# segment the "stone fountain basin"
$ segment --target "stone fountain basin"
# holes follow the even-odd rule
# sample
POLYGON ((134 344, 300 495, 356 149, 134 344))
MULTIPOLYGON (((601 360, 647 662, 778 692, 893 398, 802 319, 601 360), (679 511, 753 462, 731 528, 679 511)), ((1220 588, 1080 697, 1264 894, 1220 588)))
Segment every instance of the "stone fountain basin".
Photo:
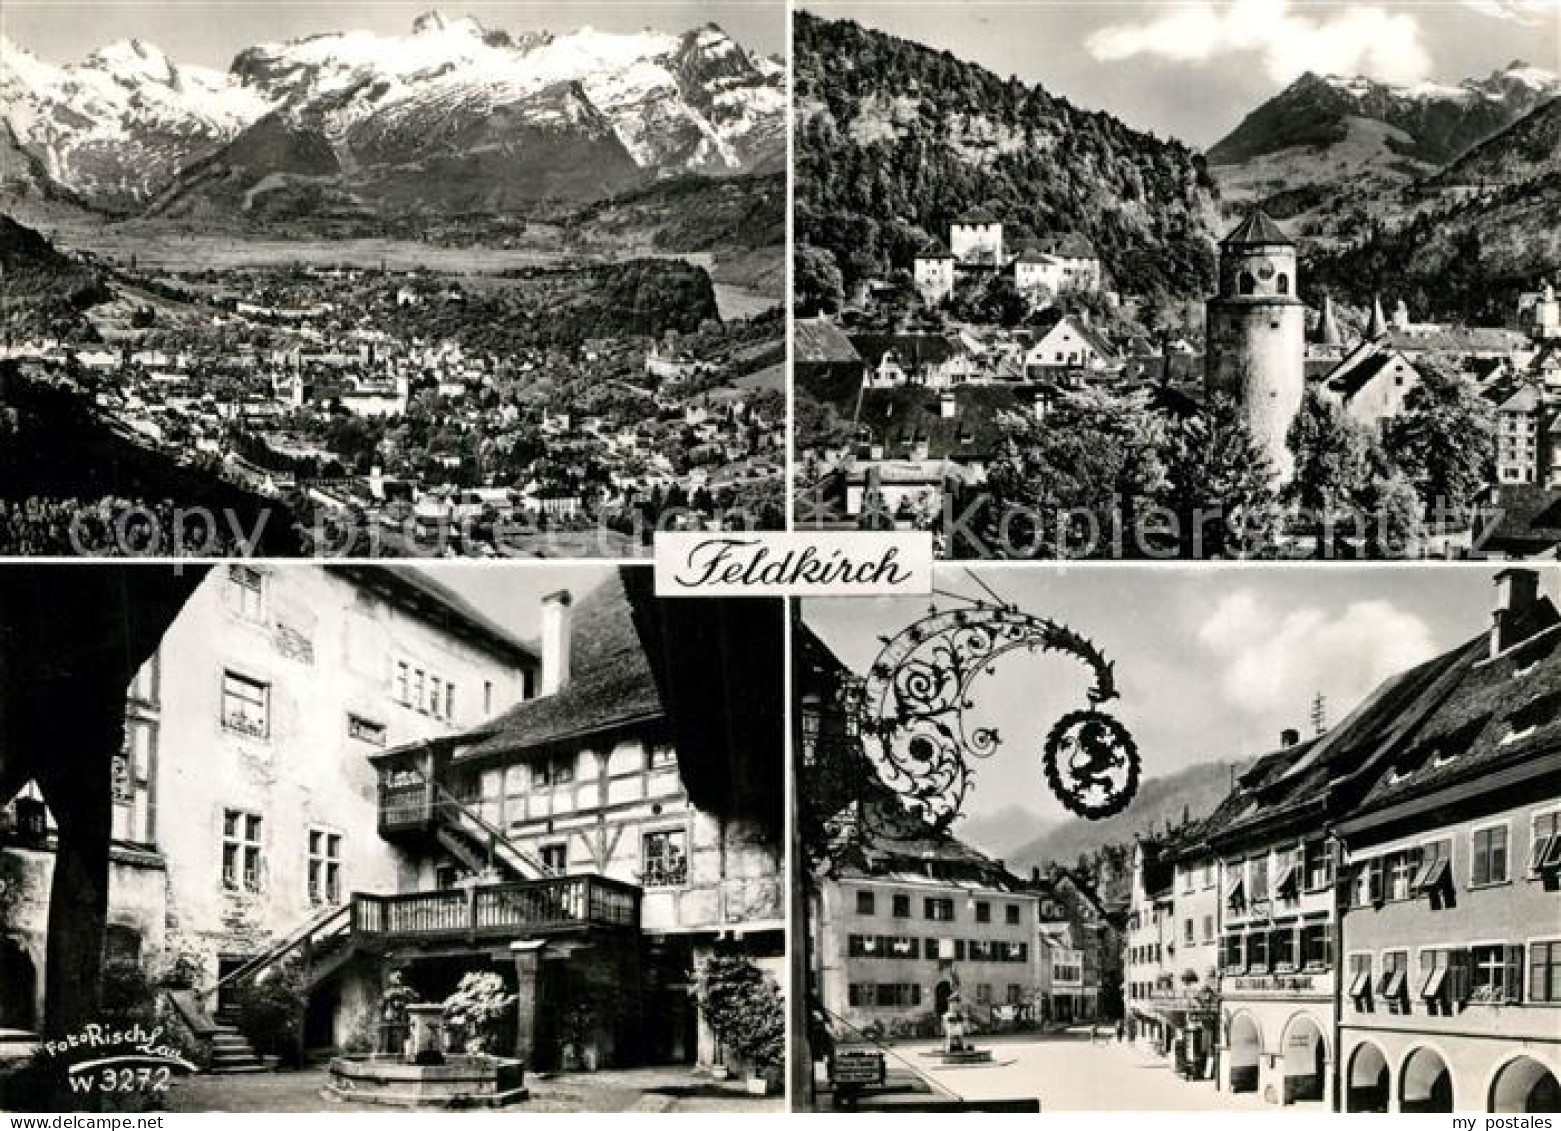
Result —
POLYGON ((331 1059, 325 1096, 337 1100, 393 1106, 472 1107, 499 1107, 523 1101, 529 1097, 523 1081, 523 1062, 518 1059, 449 1054, 441 1065, 416 1065, 394 1054, 341 1056, 331 1059))

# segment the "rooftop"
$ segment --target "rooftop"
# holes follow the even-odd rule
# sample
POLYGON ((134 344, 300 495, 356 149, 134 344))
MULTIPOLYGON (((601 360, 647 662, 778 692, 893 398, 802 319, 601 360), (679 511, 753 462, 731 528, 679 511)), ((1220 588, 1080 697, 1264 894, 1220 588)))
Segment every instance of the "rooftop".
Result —
POLYGON ((1272 218, 1260 208, 1253 208, 1234 229, 1221 240, 1221 246, 1227 247, 1250 246, 1293 246, 1293 242, 1272 218))
POLYGON ((480 759, 497 754, 555 747, 588 736, 663 717, 661 698, 632 617, 631 606, 620 574, 615 572, 573 606, 570 639, 570 678, 563 688, 554 694, 522 701, 470 733, 474 743, 461 750, 456 760, 480 759))

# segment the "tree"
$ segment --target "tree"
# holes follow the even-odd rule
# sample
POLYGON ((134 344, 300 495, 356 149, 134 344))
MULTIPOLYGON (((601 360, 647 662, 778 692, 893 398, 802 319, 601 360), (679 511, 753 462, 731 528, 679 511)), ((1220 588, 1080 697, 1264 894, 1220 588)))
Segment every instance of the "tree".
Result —
POLYGON ((1395 471, 1374 477, 1361 500, 1365 518, 1368 556, 1374 558, 1395 558, 1408 556, 1423 535, 1422 510, 1420 501, 1412 483, 1400 472, 1395 471))
POLYGON ((1276 471, 1261 447, 1256 443, 1234 401, 1217 395, 1202 412, 1168 424, 1162 449, 1166 484, 1159 501, 1174 515, 1177 552, 1183 558, 1209 558, 1248 553, 1271 539, 1277 520, 1276 471))
POLYGON ((1460 521, 1466 518, 1479 492, 1494 480, 1495 436, 1495 408, 1458 374, 1424 361, 1416 363, 1422 379, 1406 398, 1403 412, 1388 422, 1384 432, 1384 448, 1389 458, 1399 467, 1418 492, 1423 515, 1446 516, 1460 521))
POLYGON ((1287 433, 1287 444, 1295 458, 1294 476, 1284 491, 1287 499, 1301 508, 1315 524, 1318 557, 1330 556, 1340 521, 1353 515, 1369 482, 1372 463, 1372 440, 1340 405, 1310 389, 1287 433))
POLYGON ((807 317, 838 312, 844 300, 844 280, 833 253, 825 249, 808 246, 797 246, 793 256, 794 286, 795 291, 794 302, 799 316, 807 317))
POLYGON ((1128 399, 1088 390, 1065 399, 1043 419, 1011 413, 1000 422, 1005 436, 988 473, 985 491, 987 502, 975 525, 987 551, 1014 557, 1097 557, 1143 549, 1122 539, 1133 536, 1138 510, 1161 492, 1165 476, 1159 453, 1161 425, 1155 416, 1128 399))

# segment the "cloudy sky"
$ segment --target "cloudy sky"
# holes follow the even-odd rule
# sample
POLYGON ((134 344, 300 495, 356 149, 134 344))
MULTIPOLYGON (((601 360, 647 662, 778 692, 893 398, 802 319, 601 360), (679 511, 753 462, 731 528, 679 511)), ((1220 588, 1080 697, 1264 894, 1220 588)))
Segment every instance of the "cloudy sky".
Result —
POLYGON ((1000 74, 1038 83, 1088 108, 1108 110, 1131 125, 1205 147, 1221 139, 1251 110, 1303 72, 1363 74, 1398 83, 1453 82, 1492 71, 1520 58, 1539 66, 1561 68, 1561 0, 1435 0, 1431 2, 1309 3, 1298 0, 1118 0, 1094 3, 976 0, 960 3, 932 0, 799 0, 800 6, 822 17, 845 18, 951 52, 1000 74))
MULTIPOLYGON (((1060 620, 1095 642, 1114 663, 1121 698, 1105 708, 1125 722, 1140 747, 1145 776, 1160 776, 1193 764, 1249 757, 1276 748, 1281 730, 1292 727, 1309 734, 1312 698, 1322 692, 1329 722, 1342 720, 1382 679, 1476 636, 1487 627, 1494 594, 1491 568, 1436 565, 1304 568, 1223 566, 1218 569, 1113 565, 1102 567, 984 568, 979 576, 1003 597, 1034 615, 1060 620)), ((995 757, 981 764, 966 815, 988 815, 1015 804, 1048 824, 1067 816, 1044 786, 1039 763, 1046 734, 1062 713, 1087 706, 1088 669, 1070 658, 1013 653, 979 683, 973 723, 996 726, 1004 743, 995 757)), ((927 598, 814 600, 804 603, 803 620, 857 673, 867 671, 886 634, 891 636, 927 612, 927 598)), ((981 592, 962 569, 946 566, 937 572, 936 587, 979 597, 981 592)), ((1558 578, 1552 569, 1544 589, 1555 598, 1558 578)))
POLYGON ((0 30, 14 42, 55 63, 77 62, 99 46, 121 39, 139 38, 158 46, 173 60, 226 70, 237 51, 254 44, 359 28, 385 35, 408 35, 417 16, 436 7, 450 18, 471 14, 487 27, 516 33, 531 30, 567 31, 584 25, 611 32, 635 32, 647 27, 677 33, 714 21, 747 47, 768 54, 783 54, 786 42, 785 6, 775 0, 641 0, 634 2, 567 0, 493 2, 458 0, 436 5, 432 0, 305 2, 297 0, 176 0, 172 2, 125 0, 79 4, 62 0, 6 0, 0 7, 0 30))

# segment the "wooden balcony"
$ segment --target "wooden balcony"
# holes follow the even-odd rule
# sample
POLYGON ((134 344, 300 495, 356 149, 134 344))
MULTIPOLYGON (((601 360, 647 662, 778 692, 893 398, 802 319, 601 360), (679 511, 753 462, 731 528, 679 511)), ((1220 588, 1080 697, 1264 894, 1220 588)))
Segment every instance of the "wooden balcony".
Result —
POLYGON ((591 927, 639 928, 641 890, 636 886, 593 875, 578 875, 478 887, 382 896, 354 893, 351 902, 351 930, 357 935, 388 940, 502 939, 591 927))

